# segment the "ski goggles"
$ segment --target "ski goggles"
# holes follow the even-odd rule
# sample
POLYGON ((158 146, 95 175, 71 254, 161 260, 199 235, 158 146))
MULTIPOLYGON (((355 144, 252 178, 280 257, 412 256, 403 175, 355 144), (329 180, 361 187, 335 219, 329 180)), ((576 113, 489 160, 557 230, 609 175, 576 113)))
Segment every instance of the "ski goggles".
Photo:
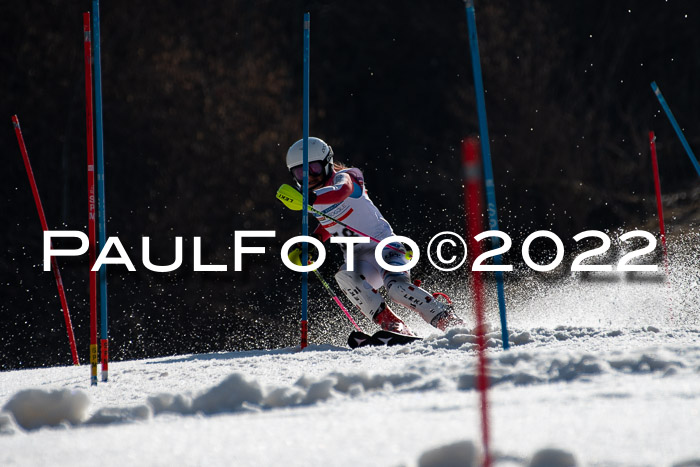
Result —
MULTIPOLYGON (((309 176, 318 176, 324 174, 324 164, 319 161, 314 161, 309 163, 309 176)), ((303 165, 299 165, 294 167, 290 169, 292 176, 299 182, 303 182, 303 165)))

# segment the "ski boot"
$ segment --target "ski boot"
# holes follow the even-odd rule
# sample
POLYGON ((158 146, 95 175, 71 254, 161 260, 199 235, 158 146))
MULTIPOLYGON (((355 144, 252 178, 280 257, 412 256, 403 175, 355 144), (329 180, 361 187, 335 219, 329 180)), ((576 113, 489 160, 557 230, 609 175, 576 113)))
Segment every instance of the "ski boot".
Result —
MULTIPOLYGON (((439 292, 432 293, 433 298, 437 300, 440 297, 445 299, 447 303, 446 304, 441 302, 445 308, 445 310, 441 312, 431 320, 430 324, 444 332, 448 328, 458 326, 462 327, 467 325, 454 311, 454 308, 451 300, 447 294, 439 292)), ((419 279, 414 280, 414 285, 420 287, 421 283, 419 279)))
POLYGON ((443 331, 448 327, 453 326, 463 326, 465 323, 454 313, 451 301, 448 296, 442 293, 430 293, 421 287, 421 281, 417 279, 411 284, 405 276, 395 276, 386 281, 386 285, 389 296, 393 301, 413 310, 419 314, 423 320, 435 327, 443 331), (438 300, 439 296, 445 299, 447 303, 438 300))
POLYGON ((431 325, 443 331, 445 331, 449 328, 457 326, 462 327, 466 326, 466 323, 458 316, 454 312, 451 305, 447 309, 438 315, 431 321, 431 325))
POLYGON ((399 317, 394 314, 388 306, 384 305, 383 310, 376 314, 373 320, 378 325, 384 330, 408 336, 415 336, 408 327, 399 317))

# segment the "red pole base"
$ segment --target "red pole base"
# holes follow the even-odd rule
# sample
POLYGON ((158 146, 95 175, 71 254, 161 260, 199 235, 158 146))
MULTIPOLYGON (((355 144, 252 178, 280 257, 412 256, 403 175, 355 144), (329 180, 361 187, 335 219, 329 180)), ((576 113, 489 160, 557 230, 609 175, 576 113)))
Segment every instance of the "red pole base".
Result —
POLYGON ((308 323, 306 320, 302 320, 304 321, 301 321, 301 349, 307 348, 308 344, 308 323))
POLYGON ((108 339, 101 339, 101 359, 102 379, 103 383, 108 381, 108 339))

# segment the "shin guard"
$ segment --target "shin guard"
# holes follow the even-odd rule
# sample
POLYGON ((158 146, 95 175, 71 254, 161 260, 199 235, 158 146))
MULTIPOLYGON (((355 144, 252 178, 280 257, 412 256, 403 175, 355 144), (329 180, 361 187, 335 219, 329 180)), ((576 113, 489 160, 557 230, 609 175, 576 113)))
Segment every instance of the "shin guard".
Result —
POLYGON ((428 292, 420 287, 410 283, 407 277, 403 276, 386 276, 386 287, 390 297, 393 301, 409 308, 415 311, 429 324, 436 326, 441 314, 449 310, 449 306, 437 300, 428 292))
POLYGON ((335 274, 336 281, 343 292, 352 303, 359 308, 362 313, 372 321, 386 306, 383 297, 370 285, 360 273, 342 270, 335 274))

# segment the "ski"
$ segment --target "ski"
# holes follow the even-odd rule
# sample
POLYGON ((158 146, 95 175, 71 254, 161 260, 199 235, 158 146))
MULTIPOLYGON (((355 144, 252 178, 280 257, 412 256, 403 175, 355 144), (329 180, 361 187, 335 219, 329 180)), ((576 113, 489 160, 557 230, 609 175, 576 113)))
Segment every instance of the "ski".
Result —
POLYGON ((390 346, 407 344, 421 339, 420 337, 414 336, 409 336, 384 330, 380 330, 372 335, 367 334, 363 332, 355 331, 351 332, 348 339, 348 344, 351 349, 368 346, 390 346))

